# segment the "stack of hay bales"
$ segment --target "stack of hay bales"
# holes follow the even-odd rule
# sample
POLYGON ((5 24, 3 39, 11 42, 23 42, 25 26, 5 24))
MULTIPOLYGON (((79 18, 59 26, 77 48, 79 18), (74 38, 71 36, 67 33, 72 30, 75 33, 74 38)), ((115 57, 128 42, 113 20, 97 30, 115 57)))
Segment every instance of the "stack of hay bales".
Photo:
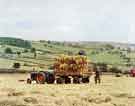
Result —
POLYGON ((61 55, 60 57, 56 59, 56 63, 54 65, 55 71, 68 71, 66 72, 70 71, 75 72, 79 71, 80 72, 84 72, 88 71, 88 61, 86 56, 80 55, 75 56, 61 55))

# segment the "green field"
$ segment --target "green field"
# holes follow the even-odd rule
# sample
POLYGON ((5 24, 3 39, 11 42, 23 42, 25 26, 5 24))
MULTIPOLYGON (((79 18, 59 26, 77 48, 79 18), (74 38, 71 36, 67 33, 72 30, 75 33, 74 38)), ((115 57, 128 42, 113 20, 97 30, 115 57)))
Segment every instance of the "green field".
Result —
MULTIPOLYGON (((32 44, 32 48, 34 48, 36 49, 36 53, 37 55, 35 59, 34 57, 34 53, 31 52, 31 48, 27 48, 27 52, 23 52, 26 51, 26 48, 15 46, 7 44, 2 44, 0 48, 0 68, 12 68, 13 64, 13 63, 17 62, 21 63, 21 69, 31 70, 34 68, 36 68, 38 70, 44 70, 49 68, 55 62, 55 58, 60 55, 62 54, 66 54, 71 53, 75 55, 77 54, 79 50, 84 50, 86 53, 88 58, 91 62, 98 63, 103 63, 116 67, 123 68, 127 69, 128 67, 124 64, 128 64, 127 60, 123 57, 122 58, 120 52, 124 54, 126 52, 116 48, 110 48, 109 49, 108 44, 92 43, 85 43, 81 44, 81 43, 61 42, 57 42, 51 41, 52 42, 44 41, 45 42, 37 41, 32 41, 31 44, 32 44), (13 52, 13 54, 5 54, 4 52, 6 48, 11 48, 13 52), (21 52, 20 56, 16 54, 16 52, 21 52)), ((131 58, 135 57, 135 53, 133 52, 132 52, 124 56, 131 59, 131 58)), ((130 65, 134 65, 134 63, 135 62, 131 61, 132 64, 130 65)))

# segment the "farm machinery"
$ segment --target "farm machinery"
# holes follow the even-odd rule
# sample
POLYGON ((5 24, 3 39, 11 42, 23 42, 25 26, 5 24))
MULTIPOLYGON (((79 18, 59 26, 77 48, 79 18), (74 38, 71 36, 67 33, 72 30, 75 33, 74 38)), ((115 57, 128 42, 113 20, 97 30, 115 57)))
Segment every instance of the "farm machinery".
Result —
POLYGON ((135 68, 134 68, 130 70, 130 76, 135 77, 135 68))
POLYGON ((30 78, 27 79, 27 83, 29 83, 29 85, 32 81, 36 81, 36 83, 41 84, 42 84, 46 83, 51 84, 55 82, 55 83, 59 84, 66 83, 64 84, 77 83, 89 83, 89 79, 92 73, 92 67, 87 58, 85 55, 78 55, 74 56, 64 55, 59 56, 61 57, 56 58, 55 63, 53 65, 53 70, 49 71, 51 70, 46 71, 34 72, 36 71, 32 72, 31 71, 30 78))
POLYGON ((43 71, 37 72, 38 71, 34 71, 30 73, 30 78, 27 79, 27 83, 30 84, 33 82, 31 81, 36 81, 37 84, 44 84, 45 82, 48 83, 54 83, 55 79, 54 72, 47 71, 43 71))

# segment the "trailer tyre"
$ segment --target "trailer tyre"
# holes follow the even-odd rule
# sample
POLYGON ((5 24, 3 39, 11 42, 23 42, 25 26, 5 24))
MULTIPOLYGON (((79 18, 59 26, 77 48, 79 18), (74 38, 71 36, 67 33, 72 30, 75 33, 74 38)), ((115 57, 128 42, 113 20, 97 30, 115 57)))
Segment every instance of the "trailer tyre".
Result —
POLYGON ((61 78, 57 78, 56 81, 57 84, 62 84, 63 83, 63 79, 61 78))
POLYGON ((82 78, 82 83, 89 83, 89 77, 85 77, 87 78, 82 78))
POLYGON ((74 77, 73 80, 74 85, 75 84, 79 84, 80 82, 80 81, 79 77, 74 77))
POLYGON ((65 77, 65 84, 71 84, 71 79, 67 77, 65 77))

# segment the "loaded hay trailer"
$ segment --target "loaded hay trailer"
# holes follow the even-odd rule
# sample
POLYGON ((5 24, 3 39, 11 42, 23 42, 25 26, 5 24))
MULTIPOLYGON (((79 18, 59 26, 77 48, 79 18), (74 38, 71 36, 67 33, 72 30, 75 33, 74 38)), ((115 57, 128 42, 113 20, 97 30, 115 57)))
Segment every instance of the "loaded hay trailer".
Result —
POLYGON ((67 84, 74 83, 78 84, 81 83, 89 83, 90 76, 92 75, 92 67, 90 65, 88 60, 86 56, 82 55, 70 56, 66 55, 62 55, 57 58, 56 59, 56 60, 53 66, 53 71, 47 71, 35 72, 31 72, 30 76, 31 77, 27 79, 27 83, 29 83, 29 85, 32 81, 36 81, 36 83, 41 84, 48 83, 50 84, 56 82, 57 84, 61 84, 63 83, 67 84))
POLYGON ((89 63, 87 57, 83 55, 70 56, 66 55, 61 55, 61 56, 57 58, 55 63, 54 66, 54 70, 55 78, 57 83, 66 83, 64 84, 73 83, 88 83, 89 81, 89 79, 92 73, 92 69, 89 65, 89 63))

